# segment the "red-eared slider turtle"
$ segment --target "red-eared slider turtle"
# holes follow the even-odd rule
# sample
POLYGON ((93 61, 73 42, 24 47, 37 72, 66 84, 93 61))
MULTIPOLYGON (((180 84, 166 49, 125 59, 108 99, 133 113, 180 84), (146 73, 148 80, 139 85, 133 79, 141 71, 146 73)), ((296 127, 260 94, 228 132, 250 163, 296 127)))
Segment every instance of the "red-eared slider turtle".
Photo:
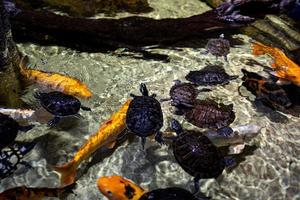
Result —
POLYGON ((34 142, 25 143, 21 143, 15 142, 15 143, 6 148, 2 149, 0 153, 0 179, 2 179, 10 175, 16 170, 18 165, 21 164, 25 165, 28 168, 32 168, 29 164, 22 160, 24 155, 25 155, 33 149, 36 143, 34 142))
POLYGON ((229 83, 229 81, 235 79, 239 77, 237 76, 232 76, 228 75, 222 66, 214 65, 209 65, 204 68, 200 70, 194 71, 190 71, 185 77, 187 80, 197 85, 205 86, 210 85, 215 85, 220 84, 224 85, 229 83))
POLYGON ((174 119, 171 122, 171 128, 176 132, 177 136, 173 140, 173 150, 174 156, 180 166, 188 173, 194 177, 194 181, 195 191, 199 191, 199 179, 217 178, 220 174, 221 175, 225 167, 234 163, 234 159, 230 157, 224 158, 220 151, 217 148, 207 137, 194 131, 183 130, 179 122, 174 119))
POLYGON ((221 34, 219 38, 215 38, 209 39, 207 43, 205 48, 206 50, 204 53, 204 54, 211 53, 211 54, 216 56, 217 57, 223 56, 226 62, 228 62, 227 57, 227 56, 230 52, 230 44, 229 40, 225 39, 223 34, 221 34))
POLYGON ((193 107, 193 105, 200 91, 211 91, 208 89, 200 89, 202 90, 197 89, 197 85, 196 84, 188 83, 183 83, 179 80, 174 80, 174 84, 171 88, 169 93, 170 97, 170 98, 163 99, 159 100, 162 102, 171 100, 171 105, 177 107, 178 109, 175 113, 178 114, 182 114, 180 111, 180 109, 183 109, 193 107))
POLYGON ((0 149, 1 149, 12 143, 15 139, 19 130, 25 132, 33 128, 34 125, 24 126, 20 126, 17 121, 14 120, 14 119, 7 115, 0 113, 0 149))
POLYGON ((40 102, 43 108, 44 108, 49 112, 55 116, 54 119, 51 120, 47 123, 51 126, 57 124, 60 120, 61 117, 69 116, 71 115, 80 116, 78 113, 81 107, 82 110, 90 111, 91 109, 87 107, 81 105, 81 103, 76 97, 62 93, 63 92, 53 91, 55 92, 45 93, 38 92, 34 94, 34 97, 38 99, 40 102))
POLYGON ((162 143, 162 136, 160 130, 163 125, 163 115, 160 103, 155 99, 156 94, 149 95, 146 85, 143 83, 140 84, 140 91, 142 94, 142 96, 137 96, 133 94, 129 94, 134 98, 130 103, 126 116, 126 122, 127 128, 141 138, 141 142, 144 150, 144 146, 146 139, 146 137, 151 135, 156 134, 155 139, 157 142, 162 143))
POLYGON ((200 128, 214 128, 218 129, 227 126, 233 122, 235 118, 235 114, 233 110, 233 104, 228 105, 220 104, 219 104, 212 100, 197 100, 194 105, 194 107, 190 109, 185 111, 185 117, 187 121, 200 128))
POLYGON ((243 81, 242 86, 246 87, 249 91, 265 104, 272 108, 288 108, 293 105, 292 104, 291 100, 289 99, 288 95, 282 87, 274 82, 263 77, 256 73, 247 71, 248 70, 242 69, 242 71, 244 75, 242 78, 243 81))
POLYGON ((147 192, 142 188, 130 180, 120 176, 115 175, 113 176, 109 176, 101 177, 97 180, 97 184, 98 188, 104 196, 105 196, 110 200, 207 200, 211 198, 205 196, 201 193, 197 194, 197 197, 187 190, 177 187, 172 187, 156 189, 151 191, 147 192))

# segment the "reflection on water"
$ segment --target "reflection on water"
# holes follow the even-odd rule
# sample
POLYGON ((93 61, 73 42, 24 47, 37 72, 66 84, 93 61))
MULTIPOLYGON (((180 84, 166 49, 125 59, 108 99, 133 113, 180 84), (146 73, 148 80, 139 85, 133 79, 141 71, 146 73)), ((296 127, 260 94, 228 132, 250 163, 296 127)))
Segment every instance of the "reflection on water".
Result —
MULTIPOLYGON (((0 190, 24 184, 33 187, 54 187, 59 185, 58 176, 50 169, 49 164, 61 164, 71 159, 75 152, 98 127, 104 121, 124 103, 131 93, 138 93, 139 83, 145 82, 151 94, 155 92, 160 100, 167 96, 174 79, 184 80, 185 75, 191 70, 198 70, 203 68, 209 63, 222 64, 228 74, 242 77, 241 68, 263 74, 263 68, 257 65, 248 65, 243 61, 248 58, 253 58, 248 42, 249 38, 243 35, 237 35, 246 42, 232 49, 228 57, 228 63, 209 54, 203 56, 203 48, 157 49, 152 50, 170 56, 170 62, 135 59, 129 56, 117 57, 112 54, 78 52, 60 47, 43 47, 31 44, 20 44, 19 49, 25 54, 29 56, 32 66, 42 70, 64 73, 78 78, 87 84, 95 95, 88 101, 82 103, 92 108, 92 112, 80 112, 84 119, 77 120, 65 119, 58 127, 49 128, 44 124, 38 125, 28 133, 19 135, 17 140, 37 140, 38 144, 26 159, 33 167, 33 169, 1 181, 0 190)), ((262 127, 261 133, 255 138, 247 143, 246 155, 237 167, 224 173, 219 180, 209 179, 200 181, 201 191, 215 199, 241 199, 245 200, 262 199, 274 199, 278 200, 299 199, 300 161, 299 157, 300 153, 300 119, 290 115, 279 113, 281 120, 272 120, 273 114, 269 109, 260 113, 255 105, 245 98, 240 96, 237 89, 241 82, 240 77, 227 85, 213 87, 213 91, 199 94, 198 99, 210 98, 225 104, 233 103, 236 116, 233 126, 253 123, 262 127)), ((85 165, 80 169, 79 178, 74 194, 70 194, 66 199, 105 199, 96 188, 96 179, 100 176, 116 174, 124 176, 146 188, 153 189, 161 187, 178 186, 193 190, 193 177, 184 172, 174 159, 171 149, 165 146, 161 147, 155 142, 148 139, 144 151, 141 150, 139 138, 131 137, 131 140, 126 140, 112 152, 102 149, 96 152, 93 164, 85 165), (105 158, 101 155, 110 155, 105 158)), ((162 16, 179 17, 196 14, 201 11, 192 6, 197 5, 205 10, 199 1, 178 1, 169 4, 158 1, 150 1, 151 7, 159 9, 151 13, 152 17, 162 16)), ((172 116, 169 103, 162 103, 165 120, 163 130, 167 128, 169 120, 172 116)), ((271 60, 266 56, 254 58, 267 66, 271 60)), ((23 96, 24 101, 33 103, 32 91, 23 96)), ((188 128, 196 128, 184 121, 181 116, 174 116, 188 128)))

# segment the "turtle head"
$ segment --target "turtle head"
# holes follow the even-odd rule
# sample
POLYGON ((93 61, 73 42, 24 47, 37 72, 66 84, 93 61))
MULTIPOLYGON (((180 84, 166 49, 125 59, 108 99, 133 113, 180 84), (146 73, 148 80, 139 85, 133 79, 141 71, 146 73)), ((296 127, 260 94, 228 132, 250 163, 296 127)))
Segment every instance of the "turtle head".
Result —
POLYGON ((183 132, 182 126, 180 124, 177 120, 173 119, 172 118, 171 125, 171 129, 175 131, 177 135, 183 132))
POLYGON ((149 93, 147 88, 145 84, 143 83, 141 83, 140 86, 140 92, 141 92, 143 96, 149 96, 149 93))
POLYGON ((144 190, 137 185, 131 181, 120 176, 110 176, 100 177, 97 181, 97 186, 101 193, 105 196, 110 200, 138 200, 145 192, 144 190))

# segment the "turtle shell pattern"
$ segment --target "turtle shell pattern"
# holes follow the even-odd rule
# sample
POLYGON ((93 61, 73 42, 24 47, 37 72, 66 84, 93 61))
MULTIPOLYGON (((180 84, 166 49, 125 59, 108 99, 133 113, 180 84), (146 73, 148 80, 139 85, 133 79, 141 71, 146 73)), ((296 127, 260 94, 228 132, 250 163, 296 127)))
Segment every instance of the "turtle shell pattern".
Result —
POLYGON ((231 76, 227 74, 222 66, 214 65, 209 65, 204 68, 200 70, 194 71, 190 71, 185 77, 187 80, 195 84, 205 86, 210 85, 225 84, 229 83, 229 81, 237 77, 235 76, 231 76))
POLYGON ((66 95, 66 94, 59 92, 52 92, 48 93, 39 93, 39 97, 37 97, 40 101, 42 106, 49 112, 57 116, 64 116, 73 115, 79 112, 81 106, 81 102, 76 98, 70 95, 66 95))
POLYGON ((215 145, 205 136, 194 131, 189 131, 185 130, 173 143, 173 151, 175 158, 179 164, 186 172, 195 177, 204 178, 217 178, 223 171, 225 167, 224 161, 222 162, 223 158, 221 154, 215 145))
POLYGON ((154 97, 148 96, 136 96, 130 104, 127 112, 126 121, 127 128, 132 132, 141 137, 146 137, 153 134, 157 133, 161 128, 163 125, 163 115, 162 110, 160 104, 154 97))
POLYGON ((193 104, 196 99, 198 95, 198 91, 195 84, 187 83, 179 83, 179 84, 172 86, 170 90, 170 95, 171 99, 182 103, 193 104))
POLYGON ((171 188, 157 189, 153 190, 144 194, 143 196, 138 199, 140 200, 197 200, 192 193, 184 189, 176 187, 169 187, 171 188))
POLYGON ((200 128, 216 128, 218 129, 227 126, 233 122, 235 118, 235 114, 233 110, 233 106, 231 103, 230 105, 218 104, 215 101, 211 100, 196 100, 194 107, 190 109, 185 112, 185 117, 187 121, 200 128))
POLYGON ((7 115, 0 113, 0 149, 1 149, 5 147, 14 141, 17 136, 17 135, 19 128, 19 124, 13 119, 7 115))
POLYGON ((219 56, 225 56, 229 54, 230 50, 230 42, 227 40, 223 38, 214 38, 212 39, 211 39, 207 42, 206 47, 205 47, 207 51, 209 51, 212 55, 219 56))

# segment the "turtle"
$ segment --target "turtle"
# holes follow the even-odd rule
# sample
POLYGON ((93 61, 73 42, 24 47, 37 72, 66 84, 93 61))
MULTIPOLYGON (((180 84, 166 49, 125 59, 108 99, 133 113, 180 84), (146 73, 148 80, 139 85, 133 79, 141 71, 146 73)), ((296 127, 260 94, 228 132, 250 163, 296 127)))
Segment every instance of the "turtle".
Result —
POLYGON ((42 107, 46 109, 49 112, 54 115, 54 118, 48 122, 48 125, 52 126, 58 123, 62 117, 73 115, 79 117, 81 116, 78 113, 80 109, 87 111, 91 111, 91 109, 85 106, 81 105, 81 103, 76 97, 62 93, 63 92, 54 91, 52 92, 46 93, 38 92, 34 93, 34 97, 40 101, 42 107))
POLYGON ((185 76, 186 80, 187 80, 197 85, 205 86, 210 85, 215 85, 219 84, 224 85, 228 84, 230 80, 233 80, 239 77, 237 76, 232 76, 228 75, 222 66, 214 65, 207 65, 207 66, 200 70, 195 71, 191 71, 185 76))
POLYGON ((140 91, 143 96, 139 96, 132 94, 129 95, 134 98, 130 103, 126 115, 126 125, 129 131, 140 137, 141 137, 141 142, 143 150, 144 148, 146 137, 155 134, 155 140, 162 145, 163 141, 162 134, 160 131, 163 125, 163 115, 160 103, 156 98, 155 100, 156 94, 149 95, 148 89, 144 83, 140 83, 140 91))
MULTIPOLYGON (((215 10, 217 14, 219 19, 230 22, 249 22, 255 20, 255 18, 238 14, 239 11, 236 9, 241 9, 242 5, 246 10, 252 9, 248 5, 255 3, 261 3, 262 7, 265 3, 271 5, 265 9, 276 9, 280 11, 281 12, 289 12, 296 6, 297 2, 296 0, 226 0, 226 1, 220 4, 215 10)), ((258 4, 252 6, 256 6, 255 8, 260 5, 258 4)))
POLYGON ((181 115, 183 110, 186 108, 191 108, 196 100, 199 93, 203 91, 210 91, 210 89, 205 88, 201 90, 197 89, 197 85, 192 83, 184 83, 179 80, 174 80, 174 84, 171 88, 169 93, 170 97, 170 98, 161 99, 160 102, 172 100, 171 101, 171 105, 176 107, 175 114, 181 115))
POLYGON ((207 200, 211 198, 206 196, 200 192, 195 195, 189 191, 185 189, 177 187, 171 187, 155 189, 150 191, 146 191, 138 185, 132 181, 121 176, 115 175, 111 176, 107 176, 99 177, 97 181, 97 186, 101 193, 105 196, 110 200, 168 200, 207 200))
POLYGON ((209 39, 205 47, 206 51, 202 53, 205 54, 211 53, 211 54, 216 56, 216 58, 222 56, 223 56, 226 62, 228 62, 227 57, 227 56, 230 52, 230 44, 229 40, 225 39, 224 38, 224 34, 222 34, 218 37, 220 38, 215 38, 209 39))
POLYGON ((36 142, 29 142, 25 143, 21 142, 14 142, 13 144, 1 150, 0 155, 0 178, 2 179, 7 177, 13 173, 17 168, 18 165, 21 164, 28 168, 33 168, 28 163, 22 160, 24 156, 32 150, 36 144, 36 142))
POLYGON ((233 110, 233 104, 225 105, 221 103, 219 104, 214 101, 210 99, 205 99, 207 100, 196 100, 196 101, 193 108, 189 109, 184 112, 184 115, 187 121, 196 126, 200 128, 212 128, 219 129, 223 127, 227 126, 232 123, 235 119, 235 114, 233 110))
POLYGON ((17 136, 19 130, 20 131, 26 132, 34 127, 34 125, 23 126, 19 125, 19 123, 8 115, 7 115, 0 113, 0 149, 1 149, 7 146, 13 142, 17 136))
POLYGON ((173 142, 172 143, 173 153, 176 160, 181 167, 189 174, 194 177, 194 182, 195 192, 199 192, 199 180, 202 179, 216 178, 220 176, 225 168, 225 167, 230 166, 235 164, 235 159, 230 156, 224 157, 221 153, 219 149, 210 141, 208 137, 198 132, 190 130, 184 130, 178 121, 172 118, 171 125, 171 129, 176 132, 176 136, 172 138, 173 142))
POLYGON ((271 80, 267 79, 264 77, 254 72, 250 72, 245 69, 241 70, 244 76, 242 78, 242 82, 243 80, 242 86, 246 87, 252 94, 256 96, 256 99, 260 100, 266 105, 274 109, 279 109, 288 108, 292 106, 292 102, 289 97, 285 90, 282 87, 271 80))

